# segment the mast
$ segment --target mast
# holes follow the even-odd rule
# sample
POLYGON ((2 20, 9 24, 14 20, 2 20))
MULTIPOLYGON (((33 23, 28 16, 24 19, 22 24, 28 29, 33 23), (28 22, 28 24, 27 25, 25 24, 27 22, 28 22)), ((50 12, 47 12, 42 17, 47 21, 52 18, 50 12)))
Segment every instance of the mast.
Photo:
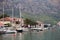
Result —
POLYGON ((12 23, 11 21, 12 25, 13 26, 14 21, 13 23, 14 19, 14 6, 13 8, 14 4, 13 0, 11 1, 12 5, 12 9, 11 7, 12 15, 12 23))
POLYGON ((20 28, 22 26, 22 22, 21 15, 21 3, 19 6, 19 12, 21 21, 20 22, 20 28))
POLYGON ((13 22, 14 14, 14 10, 12 6, 12 24, 13 22))
POLYGON ((4 21, 4 0, 3 2, 3 23, 4 21))
POLYGON ((21 19, 21 5, 20 3, 19 8, 20 17, 21 19))
MULTIPOLYGON (((12 25, 13 23, 14 14, 14 10, 13 6, 12 7, 11 11, 12 9, 12 25)), ((13 0, 12 1, 11 0, 12 4, 13 5, 13 0)))

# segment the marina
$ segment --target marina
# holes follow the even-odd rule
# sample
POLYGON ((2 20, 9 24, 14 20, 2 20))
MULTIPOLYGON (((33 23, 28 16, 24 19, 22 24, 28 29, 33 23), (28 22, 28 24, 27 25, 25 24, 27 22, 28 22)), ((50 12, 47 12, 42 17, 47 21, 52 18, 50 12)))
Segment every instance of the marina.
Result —
POLYGON ((51 31, 51 29, 43 31, 36 32, 36 31, 33 32, 31 31, 20 33, 6 34, 0 35, 0 40, 60 40, 60 29, 58 28, 59 29, 55 28, 57 29, 52 29, 51 31))
POLYGON ((39 1, 35 0, 30 0, 32 1, 28 0, 0 0, 0 40, 60 40, 60 19, 59 12, 60 14, 59 7, 59 3, 57 0, 57 2, 53 0, 52 3, 50 0, 46 1, 48 0, 37 0, 39 1), (57 3, 58 5, 56 5, 57 3))

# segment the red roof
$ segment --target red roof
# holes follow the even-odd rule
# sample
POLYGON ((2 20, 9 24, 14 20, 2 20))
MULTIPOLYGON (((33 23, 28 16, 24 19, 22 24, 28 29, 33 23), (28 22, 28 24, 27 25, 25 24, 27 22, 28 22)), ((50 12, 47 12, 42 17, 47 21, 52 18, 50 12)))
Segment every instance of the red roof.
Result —
POLYGON ((8 17, 4 18, 1 18, 0 21, 4 21, 2 20, 7 21, 18 21, 19 20, 20 21, 24 19, 20 18, 15 18, 8 17))
POLYGON ((5 18, 1 18, 0 20, 9 21, 14 21, 15 19, 16 18, 7 17, 5 18))

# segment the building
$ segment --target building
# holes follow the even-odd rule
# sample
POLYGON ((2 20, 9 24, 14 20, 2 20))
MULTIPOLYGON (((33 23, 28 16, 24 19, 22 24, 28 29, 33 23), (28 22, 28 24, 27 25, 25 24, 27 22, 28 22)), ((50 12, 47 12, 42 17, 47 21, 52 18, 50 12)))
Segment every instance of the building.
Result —
POLYGON ((51 24, 47 24, 39 21, 36 22, 38 23, 37 27, 44 28, 51 27, 51 24))
POLYGON ((15 18, 7 17, 5 18, 1 18, 0 21, 4 21, 7 22, 8 21, 12 23, 16 23, 17 21, 21 23, 22 24, 24 24, 24 22, 22 18, 15 18))
POLYGON ((60 22, 58 22, 57 25, 60 26, 60 22))
POLYGON ((17 20, 15 18, 7 17, 3 18, 1 18, 0 21, 10 21, 11 22, 17 20))
POLYGON ((0 21, 0 27, 5 25, 0 21))
POLYGON ((38 23, 37 27, 40 28, 44 28, 44 23, 40 21, 35 21, 38 23))

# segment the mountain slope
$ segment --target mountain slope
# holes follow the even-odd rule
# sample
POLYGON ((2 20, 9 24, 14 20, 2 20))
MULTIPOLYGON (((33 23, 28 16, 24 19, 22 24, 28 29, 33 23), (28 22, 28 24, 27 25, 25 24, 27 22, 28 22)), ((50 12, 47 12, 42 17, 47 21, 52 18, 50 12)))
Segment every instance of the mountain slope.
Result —
MULTIPOLYGON (((11 10, 10 10, 12 7, 14 7, 15 16, 18 15, 19 11, 17 9, 18 9, 18 7, 21 7, 20 9, 21 9, 21 10, 23 12, 22 15, 23 15, 23 17, 30 17, 30 18, 34 18, 35 20, 37 19, 37 20, 40 20, 46 22, 48 21, 49 23, 51 22, 52 23, 54 22, 54 23, 60 20, 60 0, 8 0, 6 1, 7 3, 4 4, 5 5, 5 13, 7 13, 11 15, 11 10), (10 9, 8 10, 8 9, 10 9), (8 11, 9 11, 9 12, 8 11), (31 16, 32 15, 32 16, 31 16)), ((1 5, 1 6, 3 6, 1 5)))

